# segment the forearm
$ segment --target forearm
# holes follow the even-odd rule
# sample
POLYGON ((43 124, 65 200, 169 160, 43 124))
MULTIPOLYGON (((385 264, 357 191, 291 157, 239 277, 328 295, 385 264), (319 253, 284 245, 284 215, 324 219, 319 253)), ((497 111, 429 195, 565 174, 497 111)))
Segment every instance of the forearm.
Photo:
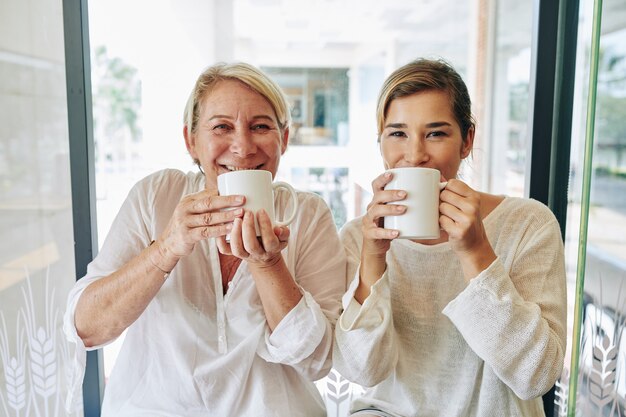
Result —
POLYGON ((300 302, 302 295, 284 261, 283 257, 279 254, 274 261, 268 264, 254 263, 249 264, 250 271, 255 281, 258 293, 261 299, 267 322, 272 332, 283 318, 300 302))
POLYGON ((354 297, 360 304, 363 304, 365 300, 370 294, 371 288, 383 275, 386 269, 386 254, 378 255, 370 255, 362 254, 359 272, 359 284, 355 292, 354 297))
POLYGON ((158 243, 148 247, 117 271, 89 285, 81 295, 76 307, 75 322, 77 332, 87 347, 103 344, 117 337, 141 315, 147 306, 157 293, 165 281, 165 272, 169 272, 179 260, 163 252, 158 243))

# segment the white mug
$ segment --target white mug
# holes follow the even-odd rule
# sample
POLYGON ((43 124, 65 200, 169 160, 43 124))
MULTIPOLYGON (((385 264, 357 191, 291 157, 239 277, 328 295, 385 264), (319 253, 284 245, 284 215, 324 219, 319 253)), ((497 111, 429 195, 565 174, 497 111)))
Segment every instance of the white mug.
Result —
POLYGON ((294 219, 298 209, 298 198, 295 191, 292 186, 284 182, 272 182, 272 175, 269 171, 263 170, 242 170, 238 171, 233 171, 219 175, 217 179, 218 190, 220 195, 241 195, 245 196, 245 202, 243 208, 254 213, 256 235, 261 236, 256 216, 257 212, 262 209, 266 211, 274 226, 285 226, 291 223, 294 219), (289 192, 293 202, 293 208, 292 212, 288 218, 281 221, 276 219, 274 208, 274 190, 278 188, 284 188, 289 192))
POLYGON ((440 173, 437 169, 412 167, 396 168, 387 171, 393 174, 392 180, 385 186, 385 190, 404 190, 407 194, 406 199, 388 204, 400 204, 408 207, 402 215, 388 216, 384 217, 384 228, 399 230, 399 238, 412 239, 436 239, 440 237, 439 214, 439 197, 441 190, 448 184, 440 181, 440 173))

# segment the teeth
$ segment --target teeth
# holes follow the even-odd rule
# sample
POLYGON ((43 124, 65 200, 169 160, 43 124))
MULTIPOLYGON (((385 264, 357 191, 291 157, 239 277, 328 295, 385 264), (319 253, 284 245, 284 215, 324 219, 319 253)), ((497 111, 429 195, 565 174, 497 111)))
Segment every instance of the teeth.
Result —
POLYGON ((256 167, 252 167, 248 168, 231 166, 225 165, 225 168, 229 170, 230 171, 234 171, 251 170, 258 169, 260 168, 262 164, 256 167))

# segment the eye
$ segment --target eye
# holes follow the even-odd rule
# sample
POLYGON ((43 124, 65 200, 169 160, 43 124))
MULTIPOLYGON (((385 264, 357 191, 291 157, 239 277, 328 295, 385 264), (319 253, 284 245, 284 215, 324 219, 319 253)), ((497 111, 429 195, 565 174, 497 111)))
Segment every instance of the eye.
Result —
POLYGON ((405 132, 401 131, 392 131, 387 135, 390 137, 397 137, 399 138, 406 137, 406 136, 405 132))
POLYGON ((213 130, 228 130, 230 127, 226 124, 218 124, 212 127, 213 130))
POLYGON ((442 131, 431 131, 433 132, 429 132, 426 137, 429 138, 435 138, 442 137, 446 135, 446 133, 442 131))
POLYGON ((254 131, 261 131, 270 130, 271 128, 269 125, 265 124, 254 124, 251 129, 254 131))

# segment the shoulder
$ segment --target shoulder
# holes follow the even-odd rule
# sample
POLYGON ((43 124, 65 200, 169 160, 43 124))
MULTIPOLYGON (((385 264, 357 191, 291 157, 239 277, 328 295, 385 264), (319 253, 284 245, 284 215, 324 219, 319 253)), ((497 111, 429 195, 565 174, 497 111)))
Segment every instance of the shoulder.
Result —
POLYGON ((161 195, 166 195, 169 199, 177 195, 182 196, 199 190, 204 180, 203 174, 191 172, 185 173, 176 169, 165 169, 153 173, 145 177, 137 182, 134 187, 133 192, 144 196, 152 200, 156 199, 161 195))
POLYGON ((169 188, 172 187, 175 189, 182 188, 186 188, 198 184, 202 181, 202 174, 193 172, 183 173, 182 171, 175 169, 164 169, 153 173, 145 177, 138 182, 137 186, 150 189, 165 187, 169 188))
POLYGON ((340 232, 342 235, 344 234, 348 235, 361 234, 361 228, 363 215, 353 219, 349 221, 341 228, 340 232))
POLYGON ((348 222, 341 228, 339 233, 341 239, 344 244, 351 244, 360 245, 362 241, 362 221, 363 215, 353 219, 348 222))
POLYGON ((535 218, 539 221, 543 222, 556 220, 554 215, 550 209, 544 204, 536 200, 528 198, 508 197, 501 202, 502 207, 511 217, 526 218, 535 218))
POLYGON ((544 204, 534 199, 513 197, 506 197, 498 206, 487 219, 499 229, 514 235, 526 236, 530 236, 536 233, 546 233, 560 236, 560 228, 557 219, 549 208, 544 204))

